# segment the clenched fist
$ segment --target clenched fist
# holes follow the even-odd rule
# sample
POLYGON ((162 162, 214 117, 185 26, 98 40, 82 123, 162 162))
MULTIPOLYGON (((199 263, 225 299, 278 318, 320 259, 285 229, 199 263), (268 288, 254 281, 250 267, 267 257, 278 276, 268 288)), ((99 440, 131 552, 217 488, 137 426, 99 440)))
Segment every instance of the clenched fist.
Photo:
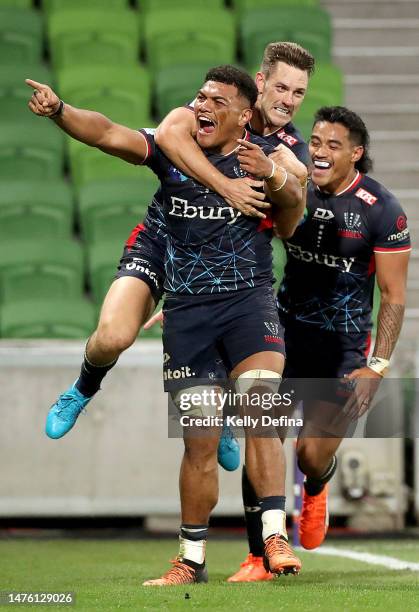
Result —
POLYGON ((274 160, 275 163, 284 168, 290 173, 297 177, 301 182, 307 178, 307 169, 305 165, 301 162, 298 159, 295 155, 289 148, 282 144, 281 144, 276 147, 274 152, 270 154, 270 158, 274 160))
POLYGON ((55 113, 56 113, 60 105, 60 99, 48 85, 39 83, 30 79, 25 79, 26 84, 34 89, 34 91, 28 103, 29 109, 35 114, 40 116, 49 117, 55 113))

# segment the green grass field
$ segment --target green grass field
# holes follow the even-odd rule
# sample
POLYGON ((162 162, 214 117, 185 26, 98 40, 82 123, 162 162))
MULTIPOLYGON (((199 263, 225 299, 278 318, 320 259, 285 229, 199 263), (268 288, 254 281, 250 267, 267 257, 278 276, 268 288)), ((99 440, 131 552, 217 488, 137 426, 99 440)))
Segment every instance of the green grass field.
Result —
MULTIPOLYGON (((168 562, 177 552, 176 540, 121 541, 109 540, 0 540, 0 591, 15 591, 52 592, 75 591, 77 604, 61 608, 84 610, 185 610, 192 609, 246 611, 282 610, 303 612, 312 610, 345 611, 383 610, 387 612, 419 610, 419 572, 396 571, 342 558, 302 553, 303 569, 299 576, 282 577, 268 583, 254 584, 227 584, 225 579, 238 568, 246 553, 245 542, 213 540, 209 542, 207 556, 210 581, 207 585, 194 585, 189 587, 147 588, 140 586, 143 580, 161 575, 169 566, 168 562)), ((388 555, 409 561, 419 561, 419 542, 406 542, 346 541, 337 545, 359 551, 388 555)), ((3 606, 22 609, 46 607, 25 605, 3 606)))

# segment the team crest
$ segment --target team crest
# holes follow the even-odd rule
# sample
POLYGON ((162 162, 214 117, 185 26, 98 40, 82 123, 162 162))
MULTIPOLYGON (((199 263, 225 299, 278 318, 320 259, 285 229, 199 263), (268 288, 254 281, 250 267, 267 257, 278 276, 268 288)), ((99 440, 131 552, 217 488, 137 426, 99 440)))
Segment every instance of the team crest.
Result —
POLYGON ((346 226, 348 229, 353 231, 358 229, 360 227, 361 223, 361 219, 359 214, 351 212, 345 212, 344 214, 344 218, 346 226))

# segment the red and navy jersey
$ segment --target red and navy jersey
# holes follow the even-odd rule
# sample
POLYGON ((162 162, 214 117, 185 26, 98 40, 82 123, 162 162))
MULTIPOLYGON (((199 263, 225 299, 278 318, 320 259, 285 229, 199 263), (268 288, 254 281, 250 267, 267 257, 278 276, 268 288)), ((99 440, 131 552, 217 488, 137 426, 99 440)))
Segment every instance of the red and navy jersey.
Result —
MULTIPOLYGON (((278 146, 280 144, 284 144, 296 155, 297 159, 303 163, 308 167, 312 164, 308 146, 300 132, 291 121, 285 126, 274 131, 269 134, 261 136, 264 140, 274 147, 278 146)), ((252 133, 257 134, 252 129, 249 123, 249 129, 252 133)))
MULTIPOLYGON (((182 174, 155 144, 152 130, 141 130, 148 143, 148 154, 144 162, 156 173, 161 182, 161 193, 167 233, 166 258, 165 264, 166 274, 165 291, 178 294, 208 294, 234 291, 272 283, 272 223, 245 216, 227 204, 222 197, 191 178, 182 174)), ((236 149, 226 156, 203 151, 210 162, 227 177, 240 178, 246 175, 240 167, 236 149)), ((260 146, 268 156, 274 149, 262 139, 246 132, 246 139, 260 146)))
POLYGON ((392 253, 410 251, 410 240, 406 217, 397 199, 378 182, 367 176, 357 173, 353 182, 343 192, 333 195, 323 192, 312 184, 308 187, 306 215, 290 240, 285 241, 287 263, 278 295, 280 310, 289 322, 297 321, 326 330, 347 333, 367 332, 371 327, 371 313, 375 276, 374 253, 392 253))

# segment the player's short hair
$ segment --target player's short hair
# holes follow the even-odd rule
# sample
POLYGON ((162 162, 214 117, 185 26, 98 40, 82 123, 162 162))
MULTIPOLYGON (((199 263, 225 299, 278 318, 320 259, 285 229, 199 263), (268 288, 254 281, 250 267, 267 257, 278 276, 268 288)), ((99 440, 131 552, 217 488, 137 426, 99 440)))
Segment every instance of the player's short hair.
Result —
POLYGON ((245 71, 230 65, 223 65, 210 69, 205 76, 205 82, 210 81, 214 81, 236 86, 238 91, 241 96, 248 100, 250 107, 254 108, 258 95, 258 91, 255 83, 251 76, 245 71))
POLYGON ((288 65, 307 72, 309 78, 314 73, 315 67, 315 60, 312 54, 304 48, 293 42, 272 42, 267 45, 264 52, 261 68, 262 73, 267 77, 278 62, 282 62, 288 65))
POLYGON ((367 127, 359 115, 345 107, 339 106, 322 107, 315 114, 313 126, 317 123, 323 121, 330 123, 339 123, 348 129, 351 141, 357 146, 363 146, 364 152, 361 158, 355 164, 356 169, 365 174, 369 172, 374 166, 369 154, 370 139, 367 127))

